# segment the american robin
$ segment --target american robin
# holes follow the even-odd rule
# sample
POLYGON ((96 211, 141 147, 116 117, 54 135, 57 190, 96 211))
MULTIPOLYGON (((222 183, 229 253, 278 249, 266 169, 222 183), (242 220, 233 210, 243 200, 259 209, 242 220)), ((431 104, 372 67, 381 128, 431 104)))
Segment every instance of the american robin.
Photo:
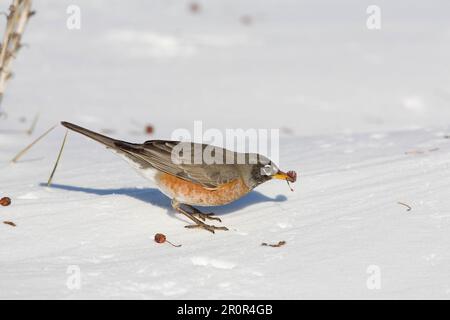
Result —
POLYGON ((114 139, 67 122, 60 122, 63 126, 82 134, 104 145, 120 155, 146 178, 153 181, 164 194, 170 198, 174 209, 196 223, 185 227, 190 228, 201 228, 214 233, 215 230, 229 230, 225 227, 219 227, 205 223, 206 219, 222 221, 212 213, 203 213, 192 206, 219 206, 235 201, 248 193, 257 186, 271 179, 281 179, 291 182, 296 182, 296 174, 293 170, 286 173, 279 170, 277 166, 264 156, 252 153, 239 153, 205 144, 186 142, 162 140, 152 140, 139 144, 131 143, 114 139))

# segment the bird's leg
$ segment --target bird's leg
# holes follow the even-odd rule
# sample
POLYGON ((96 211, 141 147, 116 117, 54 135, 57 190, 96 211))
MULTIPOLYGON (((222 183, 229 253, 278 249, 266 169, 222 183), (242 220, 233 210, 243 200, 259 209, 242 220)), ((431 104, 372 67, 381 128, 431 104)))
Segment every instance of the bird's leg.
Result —
POLYGON ((203 221, 207 220, 205 219, 211 220, 215 220, 221 222, 222 222, 220 218, 217 217, 216 218, 214 213, 204 213, 202 212, 198 209, 192 206, 185 204, 183 204, 187 207, 191 210, 192 210, 192 215, 193 215, 199 218, 203 221))
POLYGON ((200 228, 204 229, 213 233, 215 233, 214 229, 215 230, 228 230, 228 228, 224 227, 217 227, 213 225, 208 225, 203 222, 197 218, 191 213, 190 213, 182 208, 180 203, 174 199, 172 201, 172 207, 178 212, 186 216, 187 217, 195 223, 195 225, 189 225, 184 227, 189 228, 200 228))
POLYGON ((171 203, 173 208, 178 212, 184 215, 193 221, 197 224, 203 223, 201 221, 195 217, 193 215, 182 208, 181 207, 181 203, 180 203, 174 199, 172 199, 171 203))

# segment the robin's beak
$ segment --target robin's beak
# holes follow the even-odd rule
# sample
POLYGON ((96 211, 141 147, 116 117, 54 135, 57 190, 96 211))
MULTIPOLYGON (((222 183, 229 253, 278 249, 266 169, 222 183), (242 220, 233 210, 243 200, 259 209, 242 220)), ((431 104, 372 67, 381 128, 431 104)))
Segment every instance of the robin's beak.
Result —
POLYGON ((288 171, 287 173, 283 172, 280 170, 275 174, 271 177, 275 179, 286 180, 293 183, 296 181, 297 175, 295 171, 288 171))

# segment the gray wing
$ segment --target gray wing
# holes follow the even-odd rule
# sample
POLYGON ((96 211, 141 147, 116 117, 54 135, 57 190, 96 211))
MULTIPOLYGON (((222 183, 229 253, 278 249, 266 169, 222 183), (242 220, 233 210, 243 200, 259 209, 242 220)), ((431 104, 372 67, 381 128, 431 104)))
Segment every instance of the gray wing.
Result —
POLYGON ((100 134, 71 123, 62 121, 61 124, 69 129, 73 130, 103 144, 108 147, 125 156, 143 168, 152 167, 185 180, 200 184, 206 188, 215 189, 221 185, 240 177, 240 173, 236 165, 231 164, 229 165, 225 164, 226 157, 236 157, 237 153, 232 152, 222 148, 208 146, 208 145, 186 142, 159 140, 154 140, 148 141, 143 144, 135 144, 114 139, 100 134), (181 149, 184 147, 193 150, 200 149, 202 154, 206 148, 213 148, 210 153, 218 157, 222 156, 222 164, 209 164, 204 161, 195 161, 194 151, 189 154, 177 155, 176 148, 181 149))
POLYGON ((165 173, 170 174, 185 180, 199 184, 209 189, 215 189, 224 184, 233 181, 241 176, 236 166, 232 164, 226 164, 226 157, 233 157, 237 154, 222 148, 209 146, 204 144, 185 142, 161 140, 152 140, 141 144, 135 144, 119 141, 114 142, 115 147, 128 155, 141 166, 149 166, 157 169, 165 173), (218 159, 222 158, 222 164, 215 163, 209 164, 207 160, 195 157, 195 151, 203 153, 206 148, 213 148, 207 150, 207 154, 211 154, 218 159))

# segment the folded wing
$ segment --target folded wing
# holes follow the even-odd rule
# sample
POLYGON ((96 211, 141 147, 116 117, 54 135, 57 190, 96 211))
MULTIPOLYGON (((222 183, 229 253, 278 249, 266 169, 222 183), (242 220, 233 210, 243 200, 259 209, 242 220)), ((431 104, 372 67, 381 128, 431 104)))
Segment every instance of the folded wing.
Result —
POLYGON ((129 154, 133 157, 138 158, 140 164, 144 163, 163 172, 191 182, 197 183, 208 189, 215 189, 226 183, 230 182, 240 177, 239 172, 233 164, 225 164, 226 154, 234 156, 234 153, 225 149, 215 147, 211 150, 208 150, 208 154, 217 152, 222 159, 222 163, 214 163, 210 164, 202 157, 196 159, 195 152, 201 152, 202 156, 205 148, 211 148, 211 146, 196 143, 160 140, 152 140, 141 144, 135 144, 119 141, 115 142, 115 146, 120 150, 129 154))

